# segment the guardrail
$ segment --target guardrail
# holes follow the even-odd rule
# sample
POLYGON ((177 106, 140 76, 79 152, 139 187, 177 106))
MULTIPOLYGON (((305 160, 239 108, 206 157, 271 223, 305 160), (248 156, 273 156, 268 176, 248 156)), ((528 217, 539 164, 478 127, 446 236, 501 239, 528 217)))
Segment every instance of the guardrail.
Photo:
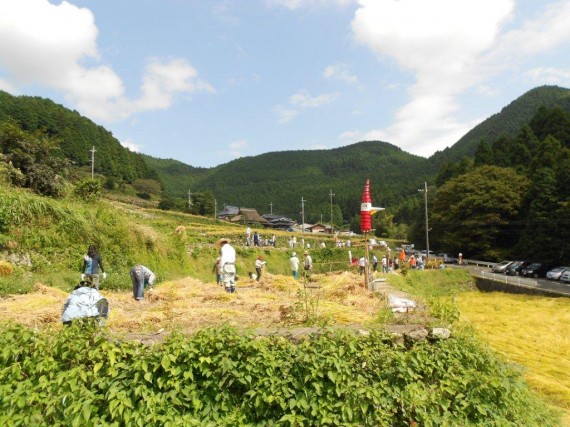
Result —
POLYGON ((463 259, 462 262, 463 265, 471 265, 487 267, 489 268, 496 264, 495 262, 490 262, 475 260, 467 259, 463 259))
POLYGON ((499 282, 517 285, 522 286, 533 287, 537 287, 538 283, 537 280, 522 277, 518 276, 510 276, 503 274, 499 274, 491 272, 479 271, 481 272, 474 272, 473 274, 484 278, 493 280, 499 282))

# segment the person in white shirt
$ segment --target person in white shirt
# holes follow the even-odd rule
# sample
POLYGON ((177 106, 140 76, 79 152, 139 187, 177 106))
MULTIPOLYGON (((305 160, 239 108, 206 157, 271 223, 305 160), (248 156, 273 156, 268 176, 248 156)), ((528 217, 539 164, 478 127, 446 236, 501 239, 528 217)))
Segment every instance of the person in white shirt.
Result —
POLYGON ((305 278, 310 279, 312 274, 313 264, 312 258, 311 257, 308 251, 304 251, 304 260, 303 264, 304 270, 304 274, 305 278))
POLYGON ((366 265, 366 259, 363 255, 359 260, 359 273, 360 275, 364 274, 366 265))
POLYGON ((293 277, 297 280, 298 278, 299 280, 299 267, 300 261, 298 257, 297 256, 296 252, 293 252, 290 259, 290 265, 293 277))
POLYGON ((386 256, 383 256, 382 261, 382 269, 383 273, 387 273, 388 271, 388 265, 386 256))
POLYGON ((261 255, 256 259, 255 263, 255 267, 257 275, 256 281, 260 281, 262 274, 262 270, 264 266, 266 263, 267 262, 263 261, 263 257, 261 255))
POLYGON ((247 246, 251 246, 252 241, 251 240, 251 231, 252 231, 250 227, 248 226, 246 230, 246 244, 247 246))
POLYGON ((233 293, 235 292, 235 287, 236 267, 235 269, 236 254, 235 249, 229 244, 231 240, 227 238, 222 238, 218 240, 218 244, 221 246, 220 253, 221 260, 220 261, 222 269, 223 277, 223 281, 226 292, 233 293))

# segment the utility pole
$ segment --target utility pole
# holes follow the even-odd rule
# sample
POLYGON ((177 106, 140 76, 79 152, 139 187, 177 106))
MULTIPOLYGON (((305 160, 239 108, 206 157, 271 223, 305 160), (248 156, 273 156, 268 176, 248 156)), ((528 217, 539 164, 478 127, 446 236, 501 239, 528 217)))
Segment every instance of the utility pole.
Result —
POLYGON ((425 223, 426 243, 426 259, 429 259, 429 236, 428 215, 428 201, 427 197, 428 191, 427 182, 424 182, 424 189, 422 189, 417 190, 424 193, 425 209, 425 223))
POLYGON ((214 219, 217 219, 217 201, 218 200, 214 199, 214 219))
POLYGON ((303 196, 301 200, 302 212, 302 231, 304 234, 305 230, 305 222, 304 207, 304 203, 307 201, 303 199, 303 196))
POLYGON ((93 146, 91 151, 90 149, 91 155, 91 164, 92 168, 91 178, 94 179, 94 168, 95 154, 96 150, 94 146, 93 146))
POLYGON ((191 198, 192 194, 190 189, 188 192, 188 204, 189 210, 192 206, 192 203, 191 198))
POLYGON ((332 199, 334 195, 336 194, 332 193, 332 189, 331 189, 329 194, 330 198, 330 204, 331 222, 331 235, 332 235, 334 230, 333 221, 333 210, 332 199))
POLYGON ((273 203, 270 202, 269 204, 270 208, 270 214, 272 214, 272 209, 273 203))

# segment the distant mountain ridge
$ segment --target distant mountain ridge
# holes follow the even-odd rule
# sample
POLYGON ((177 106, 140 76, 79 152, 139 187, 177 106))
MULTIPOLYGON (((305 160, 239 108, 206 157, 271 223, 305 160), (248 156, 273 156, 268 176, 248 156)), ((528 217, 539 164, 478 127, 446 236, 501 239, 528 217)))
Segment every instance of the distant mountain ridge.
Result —
POLYGON ((189 191, 213 191, 221 211, 224 204, 252 207, 264 212, 271 210, 298 219, 301 209, 302 200, 306 200, 305 211, 314 218, 330 218, 330 209, 340 210, 345 220, 359 213, 359 204, 354 202, 360 198, 364 180, 370 178, 372 186, 372 197, 376 204, 393 206, 414 195, 424 182, 433 183, 442 164, 457 161, 465 156, 472 158, 481 140, 491 143, 502 135, 512 136, 533 117, 540 107, 559 107, 570 112, 570 90, 555 86, 541 86, 529 91, 472 129, 451 147, 435 154, 428 159, 410 154, 387 142, 367 141, 328 150, 304 150, 272 152, 250 157, 240 158, 212 168, 194 167, 173 159, 160 159, 132 152, 125 148, 107 131, 90 120, 49 100, 36 97, 15 97, 0 90, 0 121, 14 116, 26 131, 41 128, 62 139, 64 152, 77 165, 89 165, 88 151, 94 144, 98 150, 96 172, 128 180, 139 178, 159 178, 163 184, 165 193, 171 196, 185 198, 189 191))
POLYGON ((460 160, 463 156, 473 157, 480 141, 492 143, 502 135, 512 137, 518 132, 523 125, 528 123, 541 106, 549 108, 558 106, 566 111, 570 111, 570 89, 554 86, 541 86, 530 90, 512 102, 497 113, 488 118, 469 131, 452 146, 431 156, 430 162, 438 166, 445 162, 452 162, 460 160))

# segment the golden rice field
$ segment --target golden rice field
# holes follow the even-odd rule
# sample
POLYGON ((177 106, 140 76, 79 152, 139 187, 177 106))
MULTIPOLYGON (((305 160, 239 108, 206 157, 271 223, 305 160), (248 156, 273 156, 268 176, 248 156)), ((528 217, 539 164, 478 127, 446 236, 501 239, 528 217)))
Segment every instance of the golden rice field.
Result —
POLYGON ((532 388, 545 397, 549 403, 564 410, 566 415, 566 425, 570 425, 570 299, 506 294, 497 292, 491 293, 468 292, 459 295, 458 301, 463 321, 468 322, 484 341, 488 343, 493 349, 524 368, 525 378, 532 388))
MULTIPOLYGON (((361 276, 351 273, 338 273, 329 275, 318 275, 305 296, 302 284, 291 277, 267 274, 260 283, 247 279, 238 280, 236 294, 227 293, 213 282, 207 283, 191 278, 187 278, 162 283, 152 291, 146 293, 143 301, 134 301, 130 292, 100 292, 109 300, 110 316, 106 325, 112 332, 139 333, 150 333, 160 330, 170 331, 175 329, 190 332, 205 327, 225 324, 242 328, 264 328, 303 323, 308 309, 316 324, 370 324, 376 321, 379 310, 385 306, 385 299, 364 289, 361 276)), ((62 306, 69 294, 59 289, 36 283, 36 292, 0 299, 0 319, 9 319, 31 327, 59 326, 62 306)))

